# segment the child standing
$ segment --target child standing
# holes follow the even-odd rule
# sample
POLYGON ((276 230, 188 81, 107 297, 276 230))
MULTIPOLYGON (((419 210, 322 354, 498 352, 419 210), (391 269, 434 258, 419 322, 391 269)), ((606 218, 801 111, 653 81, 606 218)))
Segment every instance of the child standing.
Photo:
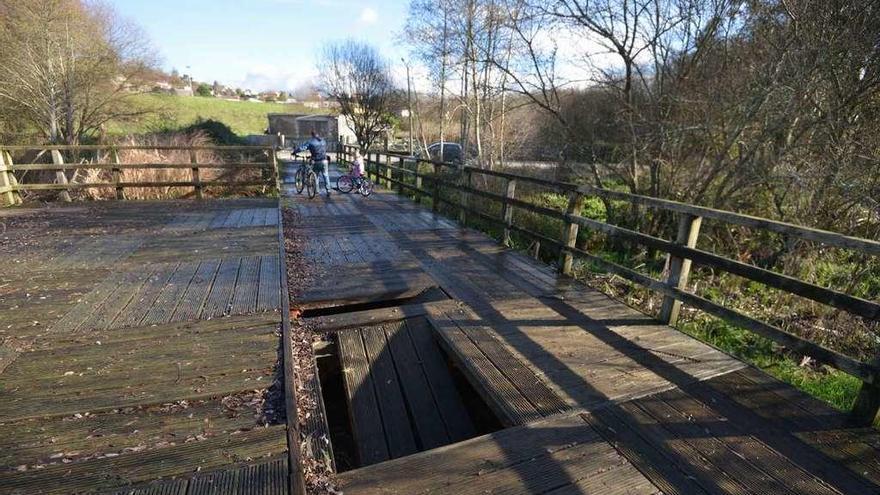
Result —
POLYGON ((358 149, 355 153, 355 155, 350 173, 353 178, 359 177, 363 177, 365 174, 365 167, 363 157, 361 152, 358 149))

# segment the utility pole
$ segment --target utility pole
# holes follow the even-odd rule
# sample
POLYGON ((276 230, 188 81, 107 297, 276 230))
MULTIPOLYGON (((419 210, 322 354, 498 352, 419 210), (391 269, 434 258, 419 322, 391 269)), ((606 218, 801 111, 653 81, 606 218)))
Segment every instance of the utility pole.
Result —
POLYGON ((407 88, 407 99, 409 122, 409 148, 408 152, 411 157, 414 153, 413 126, 414 126, 412 106, 412 98, 410 76, 410 69, 409 64, 402 57, 401 60, 404 64, 406 68, 407 88))

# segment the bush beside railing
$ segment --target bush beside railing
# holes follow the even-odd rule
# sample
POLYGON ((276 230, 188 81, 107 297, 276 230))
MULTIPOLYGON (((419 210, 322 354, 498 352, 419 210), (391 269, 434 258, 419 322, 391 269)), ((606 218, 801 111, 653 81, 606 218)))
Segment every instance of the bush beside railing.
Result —
MULTIPOLYGON (((825 347, 707 299, 686 291, 691 262, 736 275, 873 321, 880 321, 880 304, 696 248, 703 218, 744 227, 763 230, 876 256, 880 254, 880 242, 722 210, 603 189, 588 185, 579 185, 447 163, 440 163, 381 153, 369 153, 366 157, 367 169, 377 182, 416 199, 429 198, 433 209, 437 212, 443 204, 449 206, 463 225, 470 214, 500 229, 502 241, 508 243, 513 231, 533 240, 533 251, 536 256, 542 246, 551 246, 558 254, 558 265, 562 273, 570 275, 575 257, 664 296, 659 318, 663 323, 676 324, 682 303, 755 333, 802 354, 810 356, 861 380, 862 387, 851 413, 855 423, 867 425, 874 421, 880 409, 880 354, 868 363, 825 347), (577 215, 587 197, 596 197, 665 211, 678 216, 678 229, 674 242, 593 219, 577 215), (661 281, 575 247, 580 228, 603 233, 608 236, 669 253, 668 274, 661 281), (569 199, 563 212, 516 198, 517 184, 535 185, 566 195, 569 199), (515 221, 514 211, 523 211, 540 216, 561 226, 559 238, 555 238, 520 226, 515 221), (478 198, 497 207, 482 209, 475 205, 474 198, 478 198), (488 187, 489 178, 495 180, 494 187, 488 187), (480 181, 487 187, 479 188, 480 181)), ((350 162, 356 147, 343 146, 340 155, 340 161, 350 162)))

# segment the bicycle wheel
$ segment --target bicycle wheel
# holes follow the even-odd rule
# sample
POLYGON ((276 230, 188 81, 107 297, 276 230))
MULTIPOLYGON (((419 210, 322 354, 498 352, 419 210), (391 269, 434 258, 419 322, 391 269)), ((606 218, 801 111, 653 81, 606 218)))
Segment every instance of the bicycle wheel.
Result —
POLYGON ((358 191, 362 196, 366 197, 371 194, 373 190, 373 184, 369 179, 363 178, 358 191))
POLYGON ((305 186, 307 194, 310 199, 314 198, 317 192, 318 188, 318 182, 317 175, 313 171, 309 171, 305 180, 305 186))
POLYGON ((295 187, 298 194, 301 194, 305 186, 305 175, 306 171, 305 171, 304 167, 300 167, 295 174, 295 187))
POLYGON ((342 175, 338 177, 336 185, 339 191, 345 193, 349 193, 353 188, 352 177, 348 175, 342 175))

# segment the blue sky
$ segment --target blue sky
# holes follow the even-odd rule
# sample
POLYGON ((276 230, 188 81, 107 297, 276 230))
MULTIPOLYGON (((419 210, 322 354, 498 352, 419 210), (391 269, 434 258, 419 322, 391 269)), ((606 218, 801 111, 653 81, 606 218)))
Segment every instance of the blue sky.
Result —
POLYGON ((408 0, 246 0, 110 0, 117 11, 142 27, 159 53, 163 69, 177 68, 181 73, 191 73, 196 80, 212 81, 217 80, 224 84, 257 90, 274 89, 292 89, 316 76, 315 56, 324 42, 351 37, 369 41, 398 66, 407 52, 397 38, 404 24, 408 7, 408 0))

